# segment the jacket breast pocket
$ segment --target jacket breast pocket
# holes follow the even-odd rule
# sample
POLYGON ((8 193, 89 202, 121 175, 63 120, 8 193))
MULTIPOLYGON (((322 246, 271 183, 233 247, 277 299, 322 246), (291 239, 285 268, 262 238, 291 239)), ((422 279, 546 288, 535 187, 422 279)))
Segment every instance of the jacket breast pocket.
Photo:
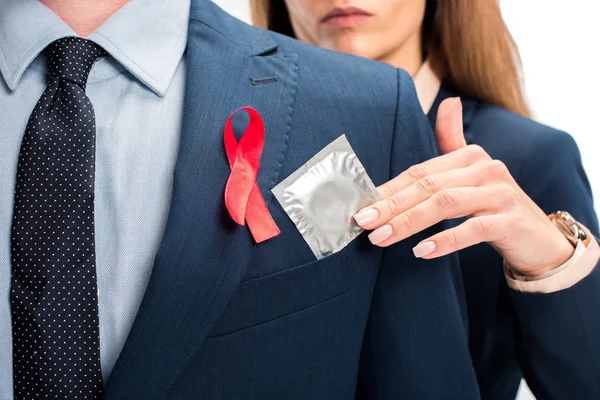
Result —
POLYGON ((321 259, 270 275, 244 282, 236 292, 223 314, 213 328, 209 337, 219 336, 237 331, 289 315, 334 298, 346 292, 348 284, 348 268, 352 264, 350 258, 352 253, 351 249, 347 248, 340 252, 321 259))

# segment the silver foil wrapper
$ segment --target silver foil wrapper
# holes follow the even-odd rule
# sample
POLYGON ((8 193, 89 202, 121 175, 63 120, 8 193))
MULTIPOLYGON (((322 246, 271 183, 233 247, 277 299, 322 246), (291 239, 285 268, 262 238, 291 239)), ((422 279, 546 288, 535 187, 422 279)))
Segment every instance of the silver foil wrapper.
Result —
POLYGON ((345 135, 342 135, 319 152, 305 164, 272 189, 276 198, 295 225, 315 255, 319 259, 340 251, 363 231, 356 223, 353 216, 359 210, 380 200, 378 192, 350 145, 345 135))

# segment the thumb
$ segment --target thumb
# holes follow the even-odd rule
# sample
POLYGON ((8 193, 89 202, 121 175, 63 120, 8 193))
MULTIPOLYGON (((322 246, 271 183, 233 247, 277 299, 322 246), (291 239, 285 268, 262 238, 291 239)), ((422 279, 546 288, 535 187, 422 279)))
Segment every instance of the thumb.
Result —
POLYGON ((463 131, 462 108, 462 104, 460 98, 457 97, 444 100, 439 107, 436 122, 436 136, 438 145, 443 155, 459 149, 467 145, 465 140, 463 131))

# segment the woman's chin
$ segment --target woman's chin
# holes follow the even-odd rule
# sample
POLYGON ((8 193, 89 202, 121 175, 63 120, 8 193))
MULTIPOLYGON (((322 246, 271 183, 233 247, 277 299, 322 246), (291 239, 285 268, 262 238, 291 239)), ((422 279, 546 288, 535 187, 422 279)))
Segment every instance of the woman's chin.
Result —
POLYGON ((358 48, 354 47, 354 48, 341 49, 337 51, 369 59, 376 60, 377 56, 371 51, 368 50, 370 49, 358 48))
POLYGON ((376 57, 373 50, 373 46, 371 46, 363 40, 357 39, 346 38, 348 37, 339 39, 332 43, 332 46, 327 46, 331 49, 340 52, 350 54, 364 58, 375 59, 376 57))

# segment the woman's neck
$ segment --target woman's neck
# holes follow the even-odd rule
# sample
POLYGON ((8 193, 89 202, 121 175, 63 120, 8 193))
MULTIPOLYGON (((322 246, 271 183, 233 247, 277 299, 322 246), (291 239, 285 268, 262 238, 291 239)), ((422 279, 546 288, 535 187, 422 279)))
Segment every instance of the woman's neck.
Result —
POLYGON ((424 62, 422 54, 422 45, 420 32, 416 32, 411 36, 401 46, 392 51, 385 54, 376 60, 387 63, 399 68, 405 69, 410 75, 414 77, 424 62))
POLYGON ((39 0, 64 21, 76 33, 82 37, 88 36, 112 15, 130 0, 39 0))

